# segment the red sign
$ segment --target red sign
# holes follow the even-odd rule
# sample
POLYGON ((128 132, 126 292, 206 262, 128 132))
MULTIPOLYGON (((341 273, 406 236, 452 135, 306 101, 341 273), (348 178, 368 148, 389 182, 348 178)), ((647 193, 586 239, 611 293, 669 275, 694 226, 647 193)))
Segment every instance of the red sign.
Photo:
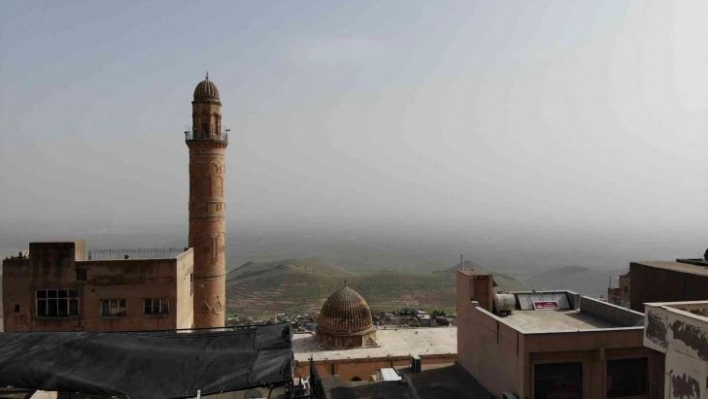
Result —
POLYGON ((534 301, 533 304, 535 310, 541 310, 558 309, 559 305, 557 301, 534 301))

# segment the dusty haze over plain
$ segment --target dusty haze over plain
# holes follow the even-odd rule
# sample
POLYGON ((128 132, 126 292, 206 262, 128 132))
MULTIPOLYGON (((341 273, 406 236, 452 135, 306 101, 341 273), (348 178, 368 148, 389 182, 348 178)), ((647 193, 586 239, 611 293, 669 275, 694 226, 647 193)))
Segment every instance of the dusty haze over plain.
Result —
POLYGON ((85 238, 89 245, 183 246, 187 238, 188 155, 182 132, 191 119, 191 93, 206 71, 221 91, 223 123, 231 128, 226 181, 228 253, 235 254, 269 242, 298 254, 330 240, 369 242, 380 251, 413 249, 410 253, 465 251, 488 263, 580 264, 622 267, 634 259, 700 256, 708 244, 708 3, 701 1, 483 2, 196 2, 178 1, 126 2, 6 2, 0 3, 0 248, 26 247, 27 240, 85 238), (123 238, 110 243, 111 231, 123 238))

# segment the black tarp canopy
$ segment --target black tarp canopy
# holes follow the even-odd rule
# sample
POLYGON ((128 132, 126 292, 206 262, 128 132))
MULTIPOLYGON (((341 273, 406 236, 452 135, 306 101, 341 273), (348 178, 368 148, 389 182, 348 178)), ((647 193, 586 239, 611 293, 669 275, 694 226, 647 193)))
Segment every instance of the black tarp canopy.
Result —
POLYGON ((204 394, 241 390, 272 384, 276 385, 292 381, 293 370, 292 329, 286 324, 272 325, 214 331, 197 330, 183 331, 94 333, 90 332, 48 332, 0 333, 0 387, 30 388, 51 391, 80 392, 104 395, 123 395, 132 399, 149 398, 172 398, 195 397, 198 389, 204 394))

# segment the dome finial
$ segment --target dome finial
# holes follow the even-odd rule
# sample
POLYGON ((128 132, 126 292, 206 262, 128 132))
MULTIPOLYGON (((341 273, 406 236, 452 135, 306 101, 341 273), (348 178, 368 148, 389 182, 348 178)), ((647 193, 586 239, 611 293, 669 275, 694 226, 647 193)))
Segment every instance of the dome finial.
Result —
POLYGON ((209 78, 208 71, 206 71, 206 80, 210 79, 209 78))
POLYGON ((344 283, 344 287, 348 286, 347 285, 347 281, 345 278, 344 283))

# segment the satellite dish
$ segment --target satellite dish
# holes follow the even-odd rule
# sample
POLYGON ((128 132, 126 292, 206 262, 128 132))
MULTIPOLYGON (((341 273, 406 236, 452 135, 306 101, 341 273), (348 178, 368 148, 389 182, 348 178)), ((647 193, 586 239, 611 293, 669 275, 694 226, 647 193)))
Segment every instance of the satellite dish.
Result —
POLYGON ((263 397, 260 391, 256 389, 250 389, 245 392, 244 399, 258 399, 263 397))

